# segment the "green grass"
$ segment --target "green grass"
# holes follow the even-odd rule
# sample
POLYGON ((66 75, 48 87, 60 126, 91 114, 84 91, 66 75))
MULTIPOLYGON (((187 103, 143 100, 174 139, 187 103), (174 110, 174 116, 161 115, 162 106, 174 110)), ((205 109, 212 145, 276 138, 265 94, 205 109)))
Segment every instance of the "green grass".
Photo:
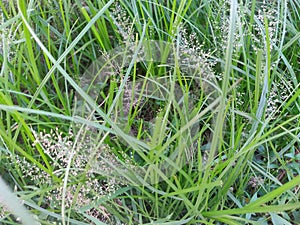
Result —
POLYGON ((299 86, 300 5, 297 0, 273 1, 250 0, 154 1, 101 0, 71 1, 0 1, 0 224, 32 224, 36 221, 41 224, 273 224, 300 224, 299 186, 300 182, 300 97, 299 86))

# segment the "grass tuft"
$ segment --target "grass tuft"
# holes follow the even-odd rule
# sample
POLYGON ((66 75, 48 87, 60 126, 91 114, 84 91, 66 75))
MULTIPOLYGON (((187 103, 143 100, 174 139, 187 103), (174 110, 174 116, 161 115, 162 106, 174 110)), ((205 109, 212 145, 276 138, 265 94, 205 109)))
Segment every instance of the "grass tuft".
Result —
POLYGON ((274 1, 243 0, 181 1, 136 0, 32 1, 0 1, 0 224, 9 224, 127 224, 300 224, 299 214, 300 106, 299 78, 300 3, 294 0, 274 1))

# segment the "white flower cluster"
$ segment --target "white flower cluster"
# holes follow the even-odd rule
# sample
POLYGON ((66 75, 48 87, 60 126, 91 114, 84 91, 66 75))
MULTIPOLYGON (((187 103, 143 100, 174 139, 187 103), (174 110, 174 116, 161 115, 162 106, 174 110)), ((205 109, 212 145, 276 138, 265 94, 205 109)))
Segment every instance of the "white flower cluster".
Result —
MULTIPOLYGON (((214 42, 216 45, 216 53, 222 57, 225 55, 227 46, 229 30, 230 19, 229 14, 230 16, 230 6, 231 2, 228 0, 220 0, 218 6, 220 10, 216 12, 220 13, 214 16, 215 20, 212 21, 212 25, 214 42)), ((237 8, 235 26, 236 27, 234 35, 233 46, 233 53, 238 52, 238 51, 242 46, 242 40, 245 36, 245 35, 240 28, 245 27, 248 22, 248 21, 243 21, 242 16, 244 13, 244 6, 239 4, 237 8)))
POLYGON ((293 85, 291 79, 287 77, 288 78, 282 78, 277 82, 273 82, 272 85, 270 93, 267 101, 266 116, 268 118, 272 120, 275 119, 280 111, 280 108, 284 102, 288 100, 289 96, 291 96, 292 89, 293 85))
MULTIPOLYGON (((37 145, 41 146, 50 161, 53 170, 53 174, 62 179, 64 179, 65 172, 71 153, 75 149, 76 153, 73 159, 68 178, 68 184, 65 197, 65 207, 69 208, 78 209, 83 206, 97 202, 101 198, 115 192, 122 183, 118 180, 110 178, 99 177, 97 170, 110 172, 111 168, 107 164, 91 160, 91 158, 98 160, 98 158, 105 157, 113 162, 113 156, 105 146, 95 149, 95 144, 91 144, 91 141, 88 136, 82 138, 77 145, 74 145, 74 135, 71 130, 66 136, 57 128, 48 132, 44 131, 39 133, 33 132, 35 139, 33 147, 37 145)), ((52 176, 34 164, 23 157, 16 155, 15 160, 12 159, 11 165, 18 165, 21 172, 28 185, 32 187, 46 189, 51 189, 45 193, 45 198, 44 205, 51 208, 56 209, 60 208, 63 199, 63 184, 53 180, 52 176)), ((103 206, 98 206, 85 212, 93 216, 97 215, 97 219, 102 220, 107 220, 108 212, 104 213, 103 206)))
MULTIPOLYGON (((251 44, 252 48, 256 51, 259 49, 265 49, 266 38, 265 23, 265 17, 267 20, 268 24, 268 30, 270 42, 270 48, 273 49, 278 43, 278 35, 277 31, 280 24, 277 4, 282 4, 277 1, 272 1, 264 0, 261 2, 256 2, 257 8, 255 11, 254 18, 253 26, 251 28, 249 25, 249 14, 251 14, 252 1, 247 1, 238 5, 236 15, 236 27, 233 44, 234 48, 233 47, 234 52, 238 52, 241 47, 242 47, 244 39, 249 36, 251 37, 251 44)), ((230 11, 230 0, 222 0, 217 4, 220 10, 216 11, 215 20, 212 21, 213 37, 216 44, 217 53, 221 56, 225 54, 227 45, 229 29, 230 17, 229 19, 230 11)))
POLYGON ((111 12, 111 16, 113 20, 114 23, 118 29, 119 34, 123 39, 124 42, 134 42, 135 40, 135 36, 133 31, 133 27, 129 16, 125 9, 122 7, 118 1, 117 0, 114 4, 114 7, 112 11, 111 12))
MULTIPOLYGON (((180 28, 175 38, 174 43, 179 39, 179 59, 182 67, 193 72, 197 72, 197 75, 203 78, 208 80, 212 80, 216 78, 215 73, 213 69, 216 63, 211 57, 212 53, 203 50, 203 44, 200 43, 196 33, 192 32, 189 33, 186 28, 180 28)), ((182 71, 185 72, 187 71, 182 71)))
POLYGON ((278 39, 277 35, 276 30, 278 30, 278 26, 280 25, 280 21, 278 17, 278 12, 276 4, 277 4, 276 1, 269 1, 263 0, 257 12, 256 16, 257 20, 254 24, 254 32, 252 32, 251 37, 254 42, 253 45, 254 50, 256 51, 259 49, 265 49, 266 46, 263 46, 263 43, 266 43, 264 36, 266 35, 265 26, 265 18, 267 21, 268 31, 270 42, 270 49, 272 50, 278 43, 278 39))

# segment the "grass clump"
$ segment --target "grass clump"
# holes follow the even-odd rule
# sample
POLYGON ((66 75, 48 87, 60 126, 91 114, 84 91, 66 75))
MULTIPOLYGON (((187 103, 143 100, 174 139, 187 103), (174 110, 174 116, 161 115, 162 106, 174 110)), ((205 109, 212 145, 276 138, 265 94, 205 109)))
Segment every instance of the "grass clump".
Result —
POLYGON ((278 1, 238 0, 190 1, 90 1, 31 1, 0 1, 0 117, 0 172, 1 176, 0 223, 7 224, 54 224, 284 224, 299 224, 299 196, 299 129, 299 38, 300 4, 294 0, 278 1))

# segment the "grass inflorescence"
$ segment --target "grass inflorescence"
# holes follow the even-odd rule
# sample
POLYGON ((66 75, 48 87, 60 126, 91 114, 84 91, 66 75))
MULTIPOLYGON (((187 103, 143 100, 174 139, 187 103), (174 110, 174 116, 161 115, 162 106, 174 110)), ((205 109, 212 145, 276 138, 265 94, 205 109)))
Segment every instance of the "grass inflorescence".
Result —
POLYGON ((0 1, 0 224, 9 224, 152 224, 300 224, 300 169, 300 98, 299 85, 300 5, 297 0, 272 1, 268 0, 200 0, 134 1, 120 0, 50 1, 0 1))

